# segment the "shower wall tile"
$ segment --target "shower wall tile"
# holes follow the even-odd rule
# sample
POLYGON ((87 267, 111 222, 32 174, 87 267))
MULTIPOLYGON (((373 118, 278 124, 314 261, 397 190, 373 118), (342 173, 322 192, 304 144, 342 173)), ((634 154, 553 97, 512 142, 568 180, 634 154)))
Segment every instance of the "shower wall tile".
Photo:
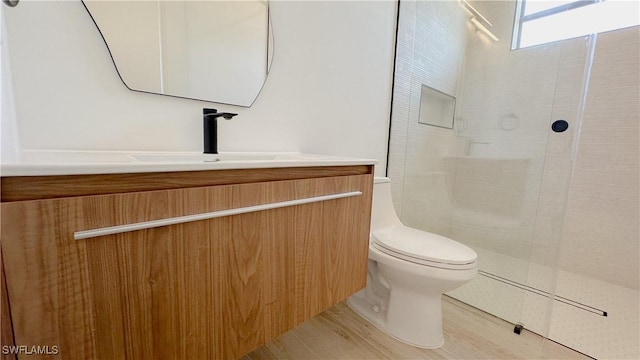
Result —
MULTIPOLYGON (((392 193, 396 210, 401 217, 412 214, 420 218, 420 223, 435 223, 428 218, 431 212, 417 202, 413 205, 403 203, 406 198, 415 199, 415 190, 428 194, 433 192, 424 190, 436 187, 443 191, 438 191, 438 198, 444 195, 444 184, 441 170, 433 168, 428 160, 446 151, 454 142, 439 135, 451 136, 452 131, 436 128, 418 123, 421 86, 426 85, 455 96, 460 76, 459 71, 463 56, 466 32, 465 24, 466 16, 463 9, 455 2, 419 1, 401 1, 400 5, 397 55, 395 72, 388 174, 392 181, 392 193), (414 209, 418 205, 422 209, 414 209)), ((433 201, 424 200, 426 204, 434 205, 433 201)), ((438 203, 442 203, 441 199, 433 199, 438 203)))
MULTIPOLYGON (((558 266, 558 248, 561 238, 568 191, 570 184, 575 147, 574 142, 580 127, 580 106, 584 92, 586 71, 588 67, 588 56, 589 42, 588 38, 580 38, 562 42, 560 58, 557 70, 557 78, 552 105, 552 109, 545 128, 546 134, 546 152, 544 156, 544 168, 541 172, 542 176, 537 207, 536 220, 530 258, 533 267, 542 265, 554 268, 558 266), (569 129, 562 133, 550 132, 550 126, 553 120, 565 119, 569 124, 569 129)), ((554 281, 546 284, 543 290, 553 292, 554 281)))
POLYGON ((638 290, 640 286, 640 140, 640 26, 598 35, 589 88, 567 209, 561 249, 560 267, 576 273, 638 290))
POLYGON ((396 62, 394 75, 393 98, 391 121, 389 155, 387 176, 392 179, 392 195, 396 212, 401 215, 404 184, 404 160, 406 153, 406 146, 408 119, 409 115, 413 58, 414 37, 416 12, 416 1, 404 1, 400 3, 399 14, 396 55, 396 62))

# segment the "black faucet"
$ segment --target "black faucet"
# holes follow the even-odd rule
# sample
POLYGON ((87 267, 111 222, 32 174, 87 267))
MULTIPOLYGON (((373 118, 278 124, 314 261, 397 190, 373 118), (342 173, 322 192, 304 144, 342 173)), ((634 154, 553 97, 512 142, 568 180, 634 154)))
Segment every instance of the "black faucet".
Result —
POLYGON ((204 108, 203 111, 203 119, 204 141, 204 153, 213 154, 218 154, 217 147, 217 118, 222 117, 228 120, 237 115, 238 114, 224 112, 218 113, 216 109, 204 108))

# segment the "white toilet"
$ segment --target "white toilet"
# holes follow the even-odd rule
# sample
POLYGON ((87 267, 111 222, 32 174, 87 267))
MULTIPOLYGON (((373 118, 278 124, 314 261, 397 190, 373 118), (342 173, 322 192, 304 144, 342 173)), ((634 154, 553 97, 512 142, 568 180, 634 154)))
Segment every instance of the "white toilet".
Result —
POLYGON ((445 292, 456 288, 471 280, 477 274, 477 255, 474 250, 449 238, 404 226, 397 217, 392 202, 389 178, 375 178, 374 184, 370 239, 367 284, 364 289, 350 297, 347 302, 353 310, 391 336, 408 344, 423 348, 437 348, 443 345, 441 301, 441 295, 445 292))

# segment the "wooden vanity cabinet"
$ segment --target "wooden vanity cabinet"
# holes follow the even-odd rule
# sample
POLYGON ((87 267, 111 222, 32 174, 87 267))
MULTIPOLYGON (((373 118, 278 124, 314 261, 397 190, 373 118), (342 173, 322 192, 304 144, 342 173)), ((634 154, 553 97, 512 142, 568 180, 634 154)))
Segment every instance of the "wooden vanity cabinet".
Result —
POLYGON ((105 359, 236 359, 365 287, 372 186, 372 166, 335 167, 330 173, 309 174, 292 179, 286 167, 264 178, 254 177, 254 182, 219 184, 225 171, 209 171, 215 185, 199 183, 191 187, 77 196, 2 202, 2 255, 15 345, 57 346, 59 352, 48 356, 20 354, 17 358, 105 359), (74 232, 100 228, 355 191, 361 191, 361 195, 265 210, 78 240, 74 240, 74 232))
POLYGON ((1 335, 0 340, 0 359, 5 360, 13 360, 17 357, 5 348, 6 347, 14 346, 13 333, 10 311, 6 288, 6 284, 4 272, 4 268, 0 257, 0 292, 1 290, 0 299, 0 331, 1 335))

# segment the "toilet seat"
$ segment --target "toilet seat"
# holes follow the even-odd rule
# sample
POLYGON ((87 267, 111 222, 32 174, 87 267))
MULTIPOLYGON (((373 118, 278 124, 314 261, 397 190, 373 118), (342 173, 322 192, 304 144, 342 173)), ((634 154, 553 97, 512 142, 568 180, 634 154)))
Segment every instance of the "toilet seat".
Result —
POLYGON ((438 268, 459 270, 468 269, 472 269, 476 266, 477 256, 476 252, 472 249, 462 244, 443 236, 407 227, 403 225, 395 225, 372 232, 372 243, 375 248, 391 256, 419 264, 438 268))

